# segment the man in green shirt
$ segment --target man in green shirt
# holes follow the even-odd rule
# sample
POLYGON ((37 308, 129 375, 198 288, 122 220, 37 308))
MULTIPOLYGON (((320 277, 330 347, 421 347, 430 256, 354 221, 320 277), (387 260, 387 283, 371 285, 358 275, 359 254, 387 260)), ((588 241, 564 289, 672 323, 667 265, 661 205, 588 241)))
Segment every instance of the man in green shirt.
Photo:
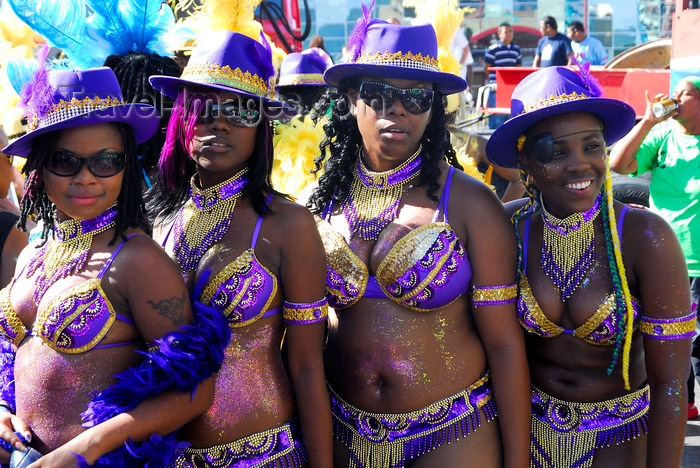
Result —
MULTIPOLYGON (((679 240, 685 256, 691 284, 691 301, 695 304, 700 303, 700 76, 689 76, 679 81, 674 90, 672 97, 678 101, 678 109, 667 116, 656 118, 650 110, 654 102, 668 97, 664 95, 656 95, 652 101, 646 91, 647 105, 644 117, 629 133, 613 147, 610 156, 610 167, 618 173, 637 175, 651 171, 650 196, 650 208, 660 214, 671 225, 679 240), (671 117, 676 122, 664 129, 651 131, 655 125, 671 117)), ((693 369, 700 382, 700 338, 696 335, 700 325, 699 321, 693 341, 691 375, 688 382, 688 418, 698 417, 698 410, 694 403, 693 369)))

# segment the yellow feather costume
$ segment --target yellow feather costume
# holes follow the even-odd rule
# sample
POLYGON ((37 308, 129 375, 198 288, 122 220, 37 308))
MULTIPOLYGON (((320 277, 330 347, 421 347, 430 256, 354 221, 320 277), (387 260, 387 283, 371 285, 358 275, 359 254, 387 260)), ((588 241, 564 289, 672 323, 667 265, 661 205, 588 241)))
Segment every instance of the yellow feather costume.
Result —
POLYGON ((289 123, 276 126, 276 134, 273 140, 275 151, 271 177, 272 184, 275 189, 292 196, 296 199, 305 188, 316 181, 323 172, 311 173, 315 168, 314 159, 321 155, 319 146, 325 135, 323 128, 326 119, 320 119, 316 125, 308 115, 303 117, 299 116, 294 117, 289 123))
MULTIPOLYGON (((205 0, 200 8, 193 16, 193 27, 197 36, 197 43, 206 42, 211 31, 228 30, 243 34, 257 41, 260 41, 260 34, 263 30, 262 24, 254 20, 254 10, 260 4, 262 0, 205 0)), ((277 70, 286 54, 283 50, 275 45, 267 34, 263 34, 272 48, 273 67, 277 70)))

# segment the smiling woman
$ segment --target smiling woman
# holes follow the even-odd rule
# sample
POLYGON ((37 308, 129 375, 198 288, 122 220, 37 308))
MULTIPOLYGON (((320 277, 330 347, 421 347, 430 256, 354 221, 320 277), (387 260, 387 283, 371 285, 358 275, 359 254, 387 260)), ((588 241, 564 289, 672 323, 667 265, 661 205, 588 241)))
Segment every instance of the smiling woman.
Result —
POLYGON ((324 79, 336 88, 332 118, 324 127, 326 134, 317 163, 326 170, 310 200, 326 251, 327 265, 326 296, 335 313, 329 327, 325 358, 334 428, 334 466, 342 467, 462 466, 465 459, 482 468, 527 467, 528 415, 528 378, 523 340, 515 318, 515 242, 503 207, 488 187, 460 171, 446 128, 445 95, 464 90, 465 80, 437 69, 437 39, 431 25, 403 26, 361 17, 353 33, 351 61, 328 68, 324 79))
POLYGON ((25 443, 39 459, 32 467, 68 467, 82 462, 97 466, 126 466, 161 465, 170 461, 175 443, 173 432, 207 408, 214 390, 209 378, 220 363, 224 338, 214 321, 193 321, 185 287, 176 266, 147 234, 149 229, 140 192, 140 179, 135 147, 154 133, 158 118, 152 106, 124 104, 114 73, 108 68, 81 70, 39 70, 26 100, 31 131, 3 150, 25 158, 26 190, 22 202, 20 223, 23 227, 32 212, 44 226, 41 241, 24 249, 13 280, 0 294, 0 334, 2 350, 0 376, 0 440, 2 462, 25 451, 25 443), (178 370, 190 358, 186 375, 178 370), (71 92, 80 89, 80 99, 71 92), (13 432, 22 433, 21 441, 13 432))
POLYGON ((695 314, 691 312, 687 274, 680 246, 670 227, 662 219, 646 210, 635 210, 613 201, 606 147, 623 137, 634 126, 634 111, 626 103, 605 97, 585 66, 577 71, 562 67, 550 67, 531 74, 516 86, 511 100, 513 117, 496 130, 486 146, 487 155, 493 163, 519 169, 529 198, 508 204, 518 241, 518 317, 526 335, 527 354, 532 381, 531 402, 531 465, 556 468, 617 466, 654 468, 679 467, 684 437, 688 359, 690 341, 695 329, 695 314))

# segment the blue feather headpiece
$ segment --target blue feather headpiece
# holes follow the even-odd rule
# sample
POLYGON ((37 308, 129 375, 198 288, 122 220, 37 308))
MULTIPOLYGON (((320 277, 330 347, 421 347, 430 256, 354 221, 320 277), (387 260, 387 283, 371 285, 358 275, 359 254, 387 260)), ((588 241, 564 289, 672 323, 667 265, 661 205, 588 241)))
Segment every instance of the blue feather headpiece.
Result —
POLYGON ((86 68, 101 66, 109 55, 123 55, 133 52, 155 53, 161 55, 170 55, 163 36, 174 27, 175 21, 172 9, 161 0, 7 0, 18 17, 52 45, 61 48, 69 57, 75 67, 86 68))

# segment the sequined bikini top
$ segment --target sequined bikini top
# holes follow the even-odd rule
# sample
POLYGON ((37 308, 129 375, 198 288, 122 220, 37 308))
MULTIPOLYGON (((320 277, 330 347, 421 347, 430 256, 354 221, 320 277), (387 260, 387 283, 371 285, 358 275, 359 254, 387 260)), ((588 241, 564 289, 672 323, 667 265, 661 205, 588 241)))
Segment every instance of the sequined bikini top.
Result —
POLYGON ((326 207, 322 219, 318 219, 317 224, 327 256, 327 275, 326 296, 330 306, 336 309, 349 308, 363 297, 389 299, 404 307, 419 311, 431 311, 447 306, 463 295, 469 288, 472 272, 465 248, 448 223, 447 211, 451 181, 454 168, 450 167, 439 203, 432 222, 408 233, 395 244, 377 268, 376 275, 370 275, 367 266, 354 254, 341 235, 334 230, 328 221, 332 208, 332 203, 326 207), (444 222, 437 222, 442 212, 444 222))
MULTIPOLYGON (((530 220, 529 215, 525 220, 523 236, 523 260, 524 270, 520 277, 519 288, 519 296, 517 302, 517 312, 520 323, 527 332, 544 338, 553 338, 563 333, 572 335, 594 345, 605 346, 614 344, 618 318, 614 312, 617 305, 614 293, 609 294, 601 303, 594 314, 586 320, 583 324, 572 330, 560 326, 551 321, 544 313, 535 298, 526 275, 530 220)), ((621 241, 624 217, 629 207, 625 206, 621 210, 618 222, 618 236, 621 241)), ((634 317, 636 322, 640 311, 640 307, 637 301, 633 299, 634 317)))
MULTIPOLYGON (((115 312, 101 285, 101 279, 109 268, 126 241, 137 234, 133 234, 120 243, 95 277, 68 289, 56 296, 37 316, 31 331, 27 330, 11 304, 10 295, 15 279, 10 284, 0 291, 0 336, 18 346, 25 336, 38 336, 53 349, 66 354, 76 354, 95 349, 113 347, 133 343, 134 340, 101 345, 99 344, 109 330, 116 319, 134 325, 132 320, 115 312)), ((22 277, 23 269, 17 277, 22 277)))
MULTIPOLYGON (((268 310, 270 304, 276 295, 278 287, 278 279, 264 266, 259 262, 255 255, 254 250, 263 218, 259 216, 256 222, 250 248, 225 267, 211 280, 205 284, 200 297, 201 302, 220 311, 226 316, 231 327, 240 327, 248 325, 263 317, 272 316, 281 311, 281 306, 268 310)), ((269 196, 265 203, 269 203, 271 197, 269 196)))

